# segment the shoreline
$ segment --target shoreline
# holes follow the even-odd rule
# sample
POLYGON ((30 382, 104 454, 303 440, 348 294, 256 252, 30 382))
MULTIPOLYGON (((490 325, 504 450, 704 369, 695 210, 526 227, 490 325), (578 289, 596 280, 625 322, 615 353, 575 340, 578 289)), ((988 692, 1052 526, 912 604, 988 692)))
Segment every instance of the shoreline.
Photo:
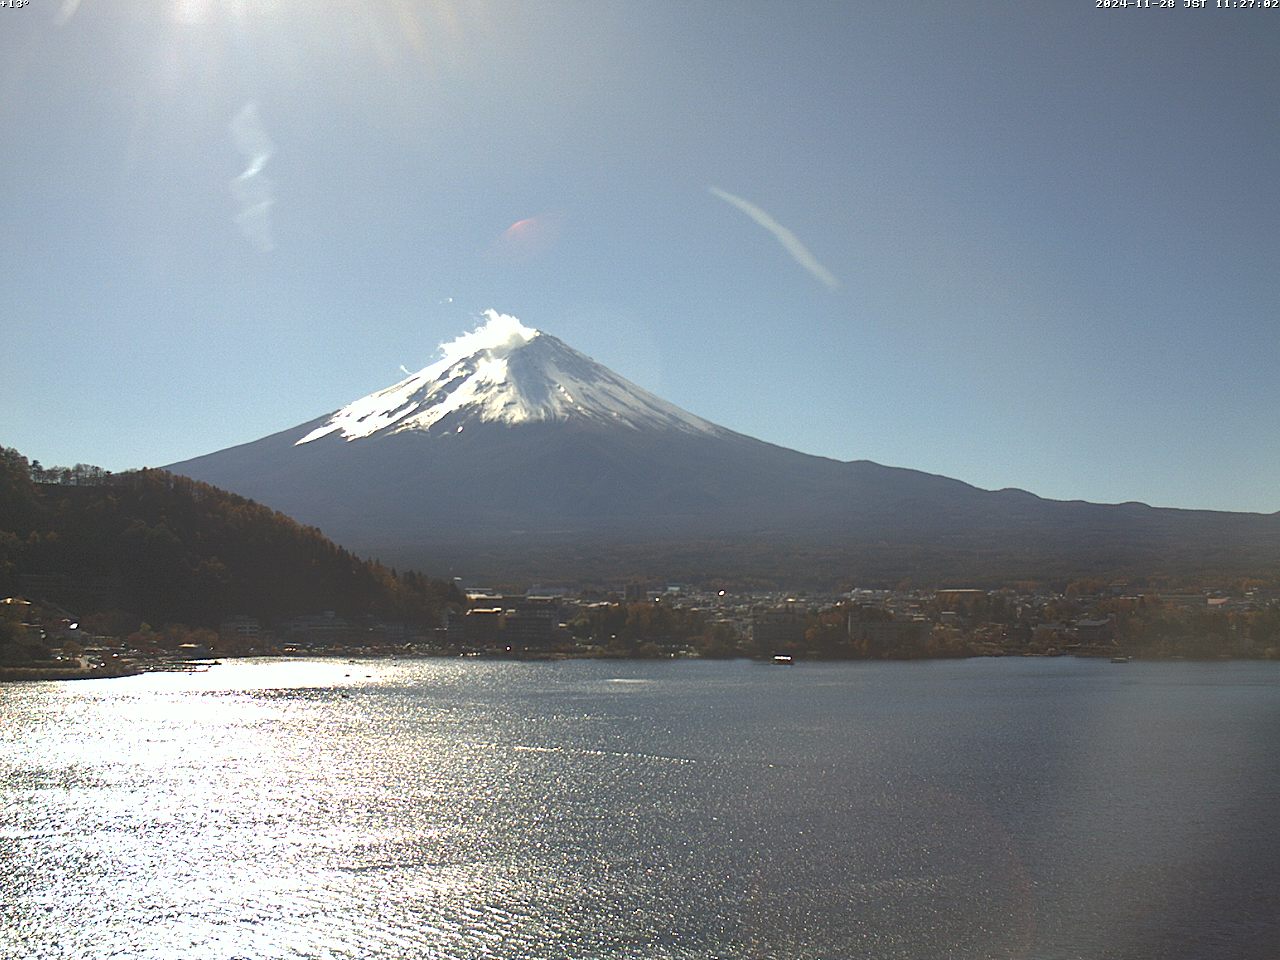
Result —
MULTIPOLYGON (((727 657, 636 657, 556 652, 530 652, 526 654, 489 655, 469 653, 364 654, 348 652, 314 653, 252 654, 220 657, 216 660, 182 661, 145 661, 91 668, 0 666, 0 682, 22 682, 120 678, 158 672, 203 672, 226 661, 249 659, 274 660, 310 659, 347 659, 353 661, 379 661, 453 659, 496 660, 531 662, 558 662, 566 660, 623 660, 641 662, 655 662, 665 660, 703 660, 724 662, 740 660, 770 665, 770 659, 749 656, 727 657)), ((993 659, 1056 659, 1105 660, 1101 654, 978 654, 960 657, 864 658, 796 658, 793 663, 833 664, 838 663, 893 663, 993 659)), ((1266 662, 1267 658, 1216 657, 1212 658, 1158 657, 1131 657, 1123 663, 1183 662, 1191 663, 1266 662)))
POLYGON ((55 667, 31 666, 33 667, 11 666, 0 667, 0 682, 13 681, 36 681, 116 678, 137 675, 146 671, 135 666, 126 666, 87 668, 55 667))

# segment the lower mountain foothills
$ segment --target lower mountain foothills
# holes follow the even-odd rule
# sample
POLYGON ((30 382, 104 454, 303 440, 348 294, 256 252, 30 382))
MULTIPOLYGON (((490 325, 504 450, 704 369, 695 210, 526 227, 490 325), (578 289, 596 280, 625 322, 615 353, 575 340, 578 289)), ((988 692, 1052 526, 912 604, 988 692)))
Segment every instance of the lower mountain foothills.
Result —
MULTIPOLYGON (((612 583, 600 580, 553 588, 507 583, 463 592, 456 584, 364 560, 278 512, 205 484, 155 469, 112 475, 93 467, 46 468, 4 448, 0 466, 0 679, 55 679, 115 675, 243 655, 341 655, 679 658, 752 657, 763 661, 937 658, 1020 655, 1211 659, 1280 657, 1280 577, 1217 575, 1131 579, 1103 576, 944 587, 901 581, 872 587, 847 568, 840 586, 789 593, 751 577, 672 583, 651 573, 612 583)), ((650 571, 662 570, 662 558, 654 556, 650 571)))

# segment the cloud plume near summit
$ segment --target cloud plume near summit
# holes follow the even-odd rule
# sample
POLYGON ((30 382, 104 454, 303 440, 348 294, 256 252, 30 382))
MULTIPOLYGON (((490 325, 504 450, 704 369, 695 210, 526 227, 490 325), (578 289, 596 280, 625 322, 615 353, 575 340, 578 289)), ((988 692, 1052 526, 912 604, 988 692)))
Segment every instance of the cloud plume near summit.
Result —
POLYGON ((740 210, 773 235, 797 263, 822 283, 830 290, 838 289, 841 285, 839 280, 824 266, 815 257, 793 232, 778 222, 768 213, 751 202, 715 186, 709 186, 709 192, 740 210))

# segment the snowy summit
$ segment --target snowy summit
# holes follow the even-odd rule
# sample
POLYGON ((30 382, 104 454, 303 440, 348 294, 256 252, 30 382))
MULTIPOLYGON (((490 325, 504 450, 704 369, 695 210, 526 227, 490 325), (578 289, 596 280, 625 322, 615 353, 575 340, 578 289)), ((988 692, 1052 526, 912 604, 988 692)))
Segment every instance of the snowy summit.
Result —
POLYGON ((438 435, 461 432, 469 423, 520 424, 543 421, 578 421, 639 429, 660 428, 720 435, 726 431, 667 402, 618 375, 554 337, 523 325, 517 318, 488 309, 484 324, 440 347, 441 359, 398 383, 346 405, 294 443, 299 446, 335 433, 349 442, 382 433, 413 431, 438 435))

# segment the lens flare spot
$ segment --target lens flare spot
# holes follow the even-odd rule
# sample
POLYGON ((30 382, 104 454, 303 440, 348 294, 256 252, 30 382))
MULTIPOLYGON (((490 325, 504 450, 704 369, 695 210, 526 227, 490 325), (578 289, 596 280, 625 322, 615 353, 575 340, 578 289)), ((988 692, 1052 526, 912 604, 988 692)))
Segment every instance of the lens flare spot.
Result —
POLYGON ((560 216, 556 214, 539 214, 517 220, 508 226, 500 235, 494 244, 493 252, 500 258, 516 262, 525 262, 542 257, 554 246, 560 235, 560 216))

